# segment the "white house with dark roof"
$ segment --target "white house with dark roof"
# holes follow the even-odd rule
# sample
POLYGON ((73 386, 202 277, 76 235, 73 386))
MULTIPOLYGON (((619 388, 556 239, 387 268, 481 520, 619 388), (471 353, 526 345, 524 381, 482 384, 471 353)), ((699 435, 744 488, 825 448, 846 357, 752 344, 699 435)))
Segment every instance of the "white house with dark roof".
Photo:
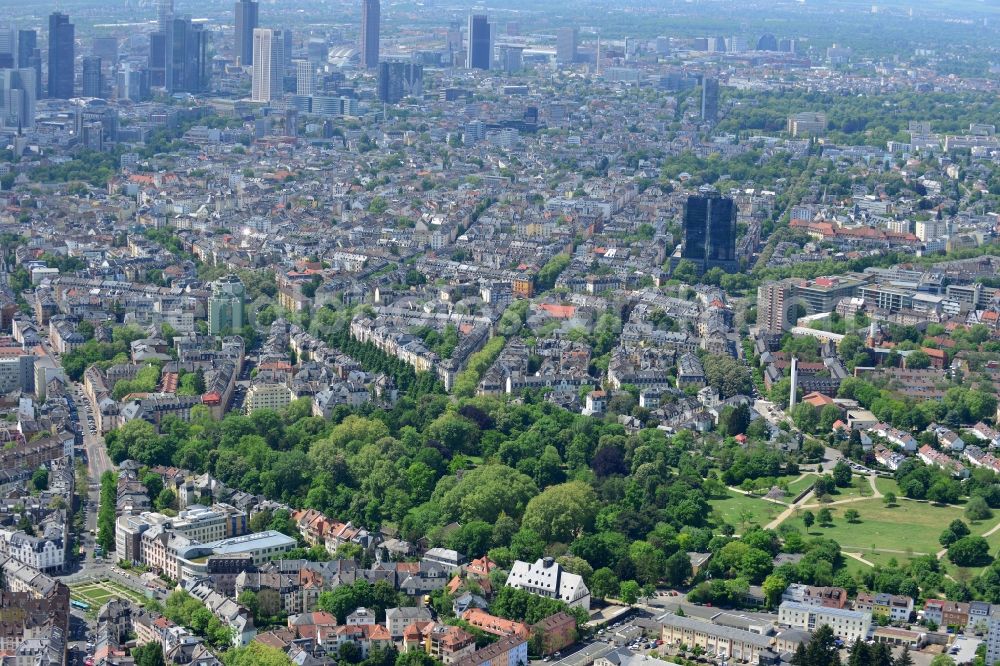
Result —
POLYGON ((591 595, 581 576, 564 571, 561 566, 550 557, 539 559, 534 563, 515 561, 506 582, 506 586, 521 589, 533 594, 562 601, 571 607, 580 607, 589 611, 591 595))

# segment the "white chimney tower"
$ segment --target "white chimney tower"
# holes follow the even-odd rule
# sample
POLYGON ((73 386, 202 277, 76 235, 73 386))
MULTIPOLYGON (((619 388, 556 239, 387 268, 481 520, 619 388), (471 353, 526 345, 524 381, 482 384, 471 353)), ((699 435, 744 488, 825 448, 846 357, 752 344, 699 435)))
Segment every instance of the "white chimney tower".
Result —
POLYGON ((789 400, 789 413, 793 410, 796 404, 797 400, 797 358, 792 356, 791 363, 791 384, 789 400))

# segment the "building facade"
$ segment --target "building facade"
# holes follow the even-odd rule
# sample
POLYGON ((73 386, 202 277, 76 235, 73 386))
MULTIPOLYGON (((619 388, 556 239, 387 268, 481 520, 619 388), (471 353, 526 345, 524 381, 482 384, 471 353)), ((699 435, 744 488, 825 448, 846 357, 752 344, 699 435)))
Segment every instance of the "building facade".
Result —
POLYGON ((49 18, 48 89, 48 97, 53 98, 68 99, 74 96, 74 52, 75 28, 74 24, 70 23, 68 15, 58 12, 53 12, 49 18))
POLYGON ((251 0, 237 0, 234 10, 235 16, 234 49, 235 58, 241 66, 245 67, 253 65, 253 35, 258 25, 258 2, 251 0))
POLYGON ((362 11, 360 45, 360 64, 363 69, 373 69, 379 66, 380 40, 380 0, 362 0, 362 11))
POLYGON ((738 268, 736 257, 736 207, 732 199, 721 196, 713 191, 697 195, 689 196, 686 203, 684 218, 684 238, 682 247, 681 258, 692 261, 700 274, 716 266, 727 272, 735 272, 738 268))

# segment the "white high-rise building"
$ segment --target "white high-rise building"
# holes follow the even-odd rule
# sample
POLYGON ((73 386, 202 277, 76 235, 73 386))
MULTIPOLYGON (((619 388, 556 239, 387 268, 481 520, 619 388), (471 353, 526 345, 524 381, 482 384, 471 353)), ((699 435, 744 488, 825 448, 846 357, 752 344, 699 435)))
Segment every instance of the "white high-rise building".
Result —
POLYGON ((296 94, 302 96, 310 96, 314 94, 315 90, 315 77, 313 64, 307 60, 294 60, 296 76, 296 94))
POLYGON ((930 241, 941 237, 947 235, 948 231, 948 225, 946 221, 935 219, 916 222, 915 229, 917 237, 924 242, 930 241))
POLYGON ((16 44, 15 39, 16 31, 14 23, 4 23, 0 24, 0 54, 8 54, 13 57, 13 65, 17 66, 16 52, 16 44))
POLYGON ((255 102, 269 102, 282 94, 282 74, 284 59, 284 39, 282 31, 266 28, 255 28, 253 34, 253 59, 252 92, 251 99, 255 102))
POLYGON ((31 128, 35 126, 35 106, 38 95, 35 89, 36 78, 35 70, 28 68, 23 69, 0 69, 0 128, 31 128))

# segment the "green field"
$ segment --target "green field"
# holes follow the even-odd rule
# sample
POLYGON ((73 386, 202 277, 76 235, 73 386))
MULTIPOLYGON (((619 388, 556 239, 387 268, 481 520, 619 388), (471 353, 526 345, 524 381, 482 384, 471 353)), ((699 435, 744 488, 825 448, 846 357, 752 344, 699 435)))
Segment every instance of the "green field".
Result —
POLYGON ((95 611, 108 602, 114 599, 123 599, 142 604, 146 599, 144 595, 131 590, 117 583, 106 580, 71 586, 71 598, 90 604, 95 611))
POLYGON ((852 478, 852 483, 850 486, 837 488, 836 494, 830 495, 829 498, 832 503, 840 500, 866 497, 872 497, 873 493, 869 482, 866 477, 856 476, 852 478))
POLYGON ((816 476, 815 474, 808 474, 796 481, 791 482, 788 484, 788 488, 790 495, 787 499, 790 501, 800 492, 804 490, 815 482, 816 476))
POLYGON ((894 493, 898 497, 902 495, 897 482, 893 479, 880 477, 876 477, 876 485, 880 492, 884 495, 890 492, 894 493))
MULTIPOLYGON (((886 508, 881 498, 872 498, 852 503, 827 507, 833 512, 833 526, 821 528, 815 523, 809 531, 810 535, 819 535, 836 540, 844 550, 862 552, 874 548, 901 552, 887 554, 886 560, 894 555, 901 560, 906 559, 907 554, 936 553, 940 548, 938 538, 941 532, 953 519, 962 517, 962 509, 955 507, 940 507, 927 503, 899 499, 899 505, 893 508, 886 508), (847 509, 856 509, 860 514, 860 522, 850 525, 843 517, 847 509)), ((790 523, 804 532, 801 515, 789 517, 790 523)), ((990 527, 982 523, 975 532, 982 533, 990 527)))
POLYGON ((729 491, 728 498, 708 500, 714 515, 723 521, 735 527, 738 531, 742 531, 744 518, 748 518, 746 522, 747 526, 751 524, 765 525, 778 516, 785 509, 782 505, 755 497, 746 496, 729 491))

